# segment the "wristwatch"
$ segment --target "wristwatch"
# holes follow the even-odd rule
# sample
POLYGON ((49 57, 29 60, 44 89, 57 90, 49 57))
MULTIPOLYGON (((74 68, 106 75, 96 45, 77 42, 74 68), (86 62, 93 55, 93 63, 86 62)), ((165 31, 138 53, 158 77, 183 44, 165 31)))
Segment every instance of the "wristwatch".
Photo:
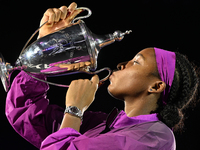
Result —
POLYGON ((83 116, 81 110, 75 106, 70 106, 66 107, 66 108, 64 113, 68 113, 81 119, 82 120, 83 120, 83 116))

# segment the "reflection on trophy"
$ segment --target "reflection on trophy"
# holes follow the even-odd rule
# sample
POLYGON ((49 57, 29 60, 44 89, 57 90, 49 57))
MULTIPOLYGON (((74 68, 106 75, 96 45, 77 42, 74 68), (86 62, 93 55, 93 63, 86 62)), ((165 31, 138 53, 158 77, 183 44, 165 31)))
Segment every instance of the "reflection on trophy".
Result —
MULTIPOLYGON (((80 20, 74 23, 77 19, 89 17, 91 15, 91 11, 87 8, 82 7, 77 9, 87 10, 89 15, 73 19, 73 23, 63 29, 60 30, 45 36, 37 40, 31 44, 27 47, 26 47, 31 39, 36 33, 31 37, 25 45, 18 58, 14 66, 9 65, 11 64, 6 64, 2 55, 0 55, 0 74, 3 85, 6 91, 8 91, 10 84, 10 79, 11 73, 15 70, 23 70, 27 73, 34 78, 36 78, 31 74, 43 74, 47 76, 54 76, 72 74, 80 72, 84 72, 90 74, 95 74, 101 71, 106 70, 109 72, 108 76, 99 81, 102 82, 107 80, 111 72, 110 68, 105 68, 95 71, 97 67, 97 59, 100 49, 116 41, 121 41, 125 34, 129 34, 131 31, 122 32, 120 31, 116 31, 112 34, 100 35, 95 35, 90 31, 82 20, 80 20), (80 71, 72 68, 77 65, 80 65, 80 71)), ((47 81, 42 81, 47 83, 59 86, 68 87, 67 85, 62 85, 54 83, 51 83, 47 81)), ((41 26, 37 31, 42 27, 41 26)))

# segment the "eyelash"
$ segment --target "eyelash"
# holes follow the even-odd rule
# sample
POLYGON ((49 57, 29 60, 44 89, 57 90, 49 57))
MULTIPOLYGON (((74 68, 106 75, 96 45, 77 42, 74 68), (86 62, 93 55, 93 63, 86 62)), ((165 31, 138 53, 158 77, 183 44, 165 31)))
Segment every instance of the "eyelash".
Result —
POLYGON ((140 64, 136 61, 133 62, 138 64, 140 64))

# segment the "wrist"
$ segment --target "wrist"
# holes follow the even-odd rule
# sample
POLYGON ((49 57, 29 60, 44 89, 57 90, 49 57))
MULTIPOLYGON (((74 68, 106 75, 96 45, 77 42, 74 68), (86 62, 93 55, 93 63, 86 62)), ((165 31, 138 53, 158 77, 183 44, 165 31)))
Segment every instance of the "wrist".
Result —
POLYGON ((82 123, 80 118, 74 116, 69 114, 70 113, 65 113, 65 115, 64 116, 59 130, 65 128, 72 128, 78 131, 79 132, 80 131, 80 127, 82 123))
POLYGON ((78 107, 74 106, 67 106, 64 112, 65 115, 66 113, 81 119, 82 122, 83 118, 83 113, 78 107))

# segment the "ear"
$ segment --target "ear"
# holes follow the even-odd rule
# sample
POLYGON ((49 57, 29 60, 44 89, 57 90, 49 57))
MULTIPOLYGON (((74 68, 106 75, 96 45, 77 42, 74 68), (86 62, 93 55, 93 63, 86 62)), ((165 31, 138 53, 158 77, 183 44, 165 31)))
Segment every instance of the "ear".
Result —
POLYGON ((157 81, 155 82, 149 87, 148 92, 151 93, 161 93, 165 90, 166 86, 165 82, 161 81, 157 81))

